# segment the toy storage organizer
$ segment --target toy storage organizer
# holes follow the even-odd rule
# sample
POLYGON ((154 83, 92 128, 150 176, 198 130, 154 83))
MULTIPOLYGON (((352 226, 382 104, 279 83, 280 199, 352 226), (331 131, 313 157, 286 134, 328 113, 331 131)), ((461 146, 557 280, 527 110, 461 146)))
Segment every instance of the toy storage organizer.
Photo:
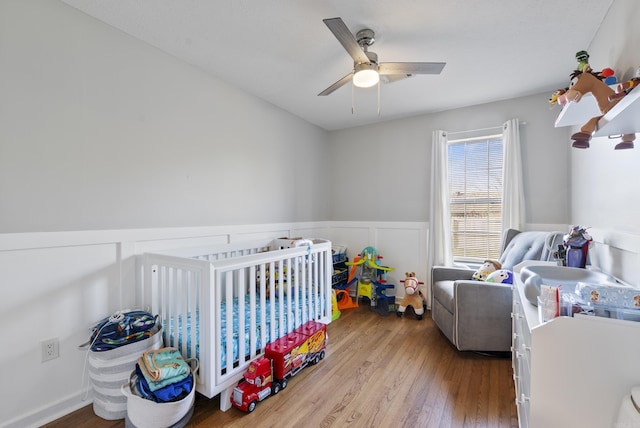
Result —
POLYGON ((139 257, 141 306, 160 316, 165 346, 177 347, 185 358, 197 358, 200 366, 196 381, 196 390, 209 398, 223 392, 221 407, 224 411, 230 407, 228 395, 241 378, 250 361, 262 354, 265 345, 293 330, 310 319, 326 323, 331 321, 331 289, 332 267, 331 242, 322 240, 303 240, 278 239, 269 241, 225 245, 211 248, 184 249, 158 254, 147 253, 139 257))

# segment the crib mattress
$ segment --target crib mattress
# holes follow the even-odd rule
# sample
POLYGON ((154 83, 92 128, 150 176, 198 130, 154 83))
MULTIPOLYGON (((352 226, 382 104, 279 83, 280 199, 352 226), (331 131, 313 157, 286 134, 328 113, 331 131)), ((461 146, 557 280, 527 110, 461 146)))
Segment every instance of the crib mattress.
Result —
MULTIPOLYGON (((200 340, 200 316, 198 308, 194 314, 188 312, 185 317, 187 336, 186 349, 181 349, 183 326, 183 316, 178 316, 162 321, 165 334, 165 346, 171 346, 179 348, 185 358, 200 358, 200 351, 199 346, 200 340), (192 355, 191 332, 194 325, 196 338, 195 355, 192 355)), ((261 328, 265 328, 266 345, 278 337, 271 338, 271 320, 274 319, 274 328, 275 332, 280 332, 280 300, 276 298, 274 302, 275 316, 271 316, 272 306, 270 300, 266 299, 265 310, 266 318, 264 324, 261 319, 262 314, 261 303, 257 298, 255 312, 256 320, 255 324, 256 350, 263 349, 261 328)), ((240 348, 239 341, 241 335, 239 331, 239 304, 237 296, 233 301, 233 321, 232 332, 233 352, 232 361, 238 361, 240 348)), ((226 324, 228 308, 224 300, 221 305, 221 317, 222 322, 221 331, 221 368, 225 368, 227 363, 226 344, 228 329, 226 324)), ((244 345, 244 349, 250 352, 251 329, 250 322, 251 316, 250 297, 246 295, 244 301, 244 345)), ((290 311, 287 299, 283 299, 284 312, 282 318, 284 325, 284 332, 288 334, 289 318, 295 315, 295 302, 292 298, 290 311)), ((303 306, 308 305, 308 299, 298 299, 298 313, 305 314, 299 323, 304 323, 317 317, 315 313, 302 310, 303 306)), ((320 314, 324 308, 320 308, 320 314)))

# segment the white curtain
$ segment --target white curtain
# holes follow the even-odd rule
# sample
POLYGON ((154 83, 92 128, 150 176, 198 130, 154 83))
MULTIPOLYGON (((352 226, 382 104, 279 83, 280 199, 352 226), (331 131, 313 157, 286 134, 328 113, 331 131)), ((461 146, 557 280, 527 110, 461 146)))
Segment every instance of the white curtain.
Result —
POLYGON ((431 193, 430 225, 429 242, 429 269, 433 266, 439 265, 452 266, 453 262, 450 219, 450 204, 448 178, 447 133, 441 130, 435 130, 432 136, 431 193))
POLYGON ((519 121, 517 118, 507 121, 503 126, 503 145, 504 149, 503 158, 503 189, 502 212, 502 226, 503 230, 511 228, 519 230, 524 230, 525 222, 525 204, 522 167, 521 146, 519 128, 519 121))

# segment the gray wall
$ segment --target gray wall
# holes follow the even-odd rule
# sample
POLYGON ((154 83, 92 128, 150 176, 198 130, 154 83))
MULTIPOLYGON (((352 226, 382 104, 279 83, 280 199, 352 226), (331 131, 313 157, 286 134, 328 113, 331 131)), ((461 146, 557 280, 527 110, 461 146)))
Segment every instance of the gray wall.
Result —
POLYGON ((333 202, 331 216, 333 220, 423 221, 429 218, 431 147, 432 131, 438 129, 454 132, 500 126, 509 119, 516 117, 527 124, 520 127, 522 147, 527 217, 527 224, 567 224, 569 216, 571 194, 570 171, 570 145, 566 143, 569 134, 567 128, 554 128, 555 118, 559 111, 548 108, 548 93, 531 96, 394 121, 371 126, 335 131, 330 134, 331 148, 333 202))
MULTIPOLYGON (((571 152, 571 165, 573 185, 571 219, 573 223, 636 234, 640 234, 640 155, 640 140, 636 141, 634 150, 614 151, 613 147, 618 141, 602 137, 593 140, 588 150, 575 150, 571 152)), ((627 79, 631 78, 640 65, 640 25, 640 3, 635 0, 616 0, 589 49, 590 62, 596 71, 606 67, 612 67, 618 76, 627 79)))
MULTIPOLYGON (((527 122, 522 128, 528 224, 577 223, 637 230, 638 192, 637 151, 613 152, 607 139, 586 152, 569 149, 569 128, 552 128, 557 111, 547 108, 548 93, 328 133, 58 2, 6 0, 0 3, 0 51, 3 57, 0 112, 0 232, 19 232, 217 225, 301 221, 428 221, 430 180, 429 175, 432 129, 444 129, 452 132, 499 125, 513 116, 527 122)), ((617 0, 589 49, 594 69, 610 66, 629 75, 640 63, 640 53, 632 50, 640 41, 638 4, 632 0, 617 0)))
POLYGON ((43 0, 3 0, 0 4, 0 95, 0 232, 21 232, 191 226, 328 220, 328 165, 327 132, 252 96, 57 1, 43 0))

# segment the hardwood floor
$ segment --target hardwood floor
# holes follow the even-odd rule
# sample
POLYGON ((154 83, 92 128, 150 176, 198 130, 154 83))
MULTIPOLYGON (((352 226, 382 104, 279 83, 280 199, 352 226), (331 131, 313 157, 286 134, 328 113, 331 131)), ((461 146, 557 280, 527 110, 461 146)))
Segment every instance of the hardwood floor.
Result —
MULTIPOLYGON (((290 381, 286 390, 260 403, 252 414, 246 414, 234 408, 226 412, 220 412, 218 398, 208 399, 198 394, 193 416, 188 427, 472 427, 518 427, 511 364, 509 357, 497 357, 457 351, 440 332, 426 312, 424 320, 418 321, 410 309, 401 320, 394 315, 382 316, 362 305, 358 308, 342 311, 341 317, 328 326, 329 343, 326 358, 317 365, 304 370, 290 381)), ((45 426, 46 428, 71 427, 109 428, 126 426, 124 421, 106 421, 96 416, 90 405, 45 426)))

